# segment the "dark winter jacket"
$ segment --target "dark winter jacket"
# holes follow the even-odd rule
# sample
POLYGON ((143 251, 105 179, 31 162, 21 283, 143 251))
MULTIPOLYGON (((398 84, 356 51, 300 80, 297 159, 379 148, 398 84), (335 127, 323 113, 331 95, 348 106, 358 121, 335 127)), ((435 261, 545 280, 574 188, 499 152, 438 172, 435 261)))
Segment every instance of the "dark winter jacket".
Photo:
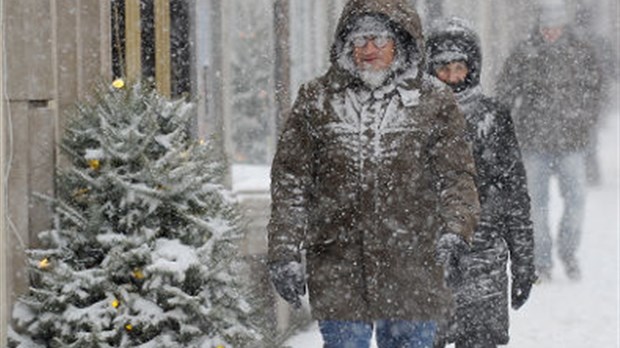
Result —
POLYGON ((469 138, 473 144, 473 150, 478 176, 476 182, 480 198, 481 210, 480 221, 474 235, 471 251, 461 259, 462 277, 463 281, 454 292, 457 302, 456 321, 457 328, 450 334, 453 342, 457 336, 475 332, 491 335, 497 344, 507 344, 509 337, 509 315, 507 261, 511 261, 511 274, 515 277, 529 278, 533 282, 535 278, 533 259, 533 249, 534 245, 532 225, 530 218, 530 201, 526 185, 526 177, 512 121, 508 110, 484 95, 477 89, 462 92, 458 95, 459 103, 466 117, 469 138))
POLYGON ((446 41, 457 42, 459 47, 448 48, 454 56, 459 52, 465 55, 468 69, 477 76, 469 78, 464 90, 456 94, 459 105, 466 118, 468 140, 472 143, 474 158, 478 175, 476 181, 481 206, 480 221, 474 235, 471 250, 460 259, 461 281, 454 288, 457 304, 457 309, 447 328, 440 329, 440 335, 445 336, 449 342, 470 337, 491 337, 496 344, 506 344, 509 338, 508 287, 507 263, 510 258, 512 276, 529 279, 533 282, 535 278, 533 259, 533 232, 530 217, 530 201, 526 185, 526 177, 519 146, 508 109, 482 94, 479 84, 479 74, 481 63, 480 47, 477 34, 463 22, 451 19, 435 23, 427 42, 429 61, 437 62, 437 57, 445 53, 446 41))
POLYGON ((337 63, 351 19, 364 14, 382 14, 390 18, 393 24, 415 40, 406 40, 413 46, 405 49, 410 52, 425 52, 418 15, 402 0, 352 0, 346 5, 337 29, 330 70, 323 76, 301 87, 291 114, 284 127, 272 166, 272 215, 268 226, 270 262, 301 260, 302 251, 306 251, 309 294, 313 315, 316 319, 349 320, 399 319, 424 320, 441 318, 452 303, 450 292, 444 287, 442 267, 435 263, 435 243, 440 233, 453 232, 469 240, 476 224, 479 207, 474 181, 475 171, 470 146, 465 140, 465 124, 451 91, 424 73, 422 55, 418 54, 413 64, 373 92, 366 90, 360 81, 337 63))
POLYGON ((596 123, 599 112, 601 92, 601 73, 594 59, 595 55, 593 50, 588 44, 577 39, 568 26, 556 43, 546 43, 537 31, 530 39, 520 44, 510 55, 506 61, 496 87, 500 100, 510 107, 521 146, 524 152, 540 152, 562 153, 582 150, 587 145, 590 130, 596 123))

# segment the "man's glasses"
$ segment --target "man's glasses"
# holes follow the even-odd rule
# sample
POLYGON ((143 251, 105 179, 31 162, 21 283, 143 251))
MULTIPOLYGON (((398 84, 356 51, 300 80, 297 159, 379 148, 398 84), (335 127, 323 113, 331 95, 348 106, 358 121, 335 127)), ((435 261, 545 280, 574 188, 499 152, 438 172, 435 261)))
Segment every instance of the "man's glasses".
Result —
POLYGON ((353 36, 351 40, 354 47, 359 48, 366 46, 369 41, 372 41, 374 45, 378 48, 382 48, 386 46, 392 38, 389 34, 385 33, 386 34, 370 35, 357 35, 353 36))

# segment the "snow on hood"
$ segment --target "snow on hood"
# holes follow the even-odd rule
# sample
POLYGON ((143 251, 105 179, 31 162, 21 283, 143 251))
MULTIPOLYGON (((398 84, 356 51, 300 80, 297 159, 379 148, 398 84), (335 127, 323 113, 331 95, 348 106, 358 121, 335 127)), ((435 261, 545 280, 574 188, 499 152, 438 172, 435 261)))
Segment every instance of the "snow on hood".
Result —
POLYGON ((434 71, 437 66, 449 62, 459 60, 465 61, 470 72, 467 83, 469 88, 479 85, 482 61, 479 37, 473 28, 472 24, 464 19, 456 17, 438 19, 432 23, 429 30, 426 44, 429 73, 434 75, 434 71))
POLYGON ((406 34, 414 40, 405 40, 412 47, 405 47, 404 51, 411 52, 417 52, 414 63, 417 63, 419 70, 424 71, 425 62, 424 51, 424 41, 420 19, 416 11, 404 0, 352 0, 347 2, 343 10, 336 29, 334 43, 332 46, 330 58, 332 65, 337 66, 338 60, 344 48, 347 36, 352 29, 356 19, 362 16, 377 16, 386 18, 393 29, 406 34))

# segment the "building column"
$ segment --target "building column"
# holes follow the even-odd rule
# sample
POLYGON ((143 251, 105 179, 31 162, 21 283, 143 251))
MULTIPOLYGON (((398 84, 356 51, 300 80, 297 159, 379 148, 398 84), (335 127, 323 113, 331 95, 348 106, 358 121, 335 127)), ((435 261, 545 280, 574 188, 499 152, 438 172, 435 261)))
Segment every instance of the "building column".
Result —
POLYGON ((155 72, 157 90, 163 95, 167 97, 171 97, 171 53, 170 26, 171 22, 170 11, 170 4, 169 0, 156 0, 154 9, 155 25, 155 72))
POLYGON ((290 60, 289 37, 289 0, 274 0, 274 9, 275 47, 275 66, 276 124, 276 130, 278 135, 283 125, 285 117, 290 107, 290 60))
MULTIPOLYGON (((8 294, 8 279, 7 274, 8 270, 6 266, 7 247, 6 227, 7 227, 5 214, 7 198, 5 190, 5 145, 6 141, 5 124, 5 113, 4 68, 4 49, 0 54, 0 248, 2 248, 0 252, 0 346, 4 346, 7 340, 8 314, 9 299, 8 294)), ((0 0, 0 27, 4 27, 4 0, 0 0)), ((0 47, 4 47, 4 32, 0 30, 0 47)))
POLYGON ((125 5, 125 34, 126 32, 125 43, 126 46, 125 50, 126 76, 129 81, 135 82, 139 80, 142 72, 141 63, 141 39, 140 6, 140 0, 126 0, 125 5))

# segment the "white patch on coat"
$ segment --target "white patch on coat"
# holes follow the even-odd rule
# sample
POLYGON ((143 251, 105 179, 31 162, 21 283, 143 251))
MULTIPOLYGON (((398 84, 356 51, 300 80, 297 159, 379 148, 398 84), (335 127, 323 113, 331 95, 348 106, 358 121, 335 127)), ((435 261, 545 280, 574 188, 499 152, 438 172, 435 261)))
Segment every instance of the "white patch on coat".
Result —
POLYGON ((343 123, 343 126, 359 128, 359 117, 357 112, 351 112, 351 110, 359 110, 361 107, 358 102, 356 98, 352 97, 353 91, 347 90, 344 98, 341 94, 336 94, 330 102, 333 111, 341 123, 343 123))
POLYGON ((398 87, 398 91, 401 97, 402 102, 405 107, 411 107, 419 105, 420 99, 421 94, 419 90, 415 89, 415 90, 406 89, 401 87, 398 87))
POLYGON ((350 169, 359 173, 363 173, 365 164, 369 162, 384 165, 397 156, 402 140, 418 129, 417 120, 413 117, 411 107, 419 105, 421 94, 417 89, 408 88, 408 81, 417 75, 417 68, 413 68, 393 81, 371 92, 366 89, 348 89, 343 92, 332 95, 327 102, 333 114, 333 120, 322 127, 328 143, 338 142, 339 151, 343 151, 351 160, 350 169))
POLYGON ((492 128, 495 122, 495 116, 491 113, 487 113, 486 115, 485 113, 483 120, 480 121, 477 125, 477 134, 479 138, 485 138, 489 136, 492 128))
POLYGON ((318 91, 319 94, 317 96, 316 103, 315 107, 316 105, 317 110, 324 111, 325 95, 325 91, 321 89, 321 90, 318 91))

